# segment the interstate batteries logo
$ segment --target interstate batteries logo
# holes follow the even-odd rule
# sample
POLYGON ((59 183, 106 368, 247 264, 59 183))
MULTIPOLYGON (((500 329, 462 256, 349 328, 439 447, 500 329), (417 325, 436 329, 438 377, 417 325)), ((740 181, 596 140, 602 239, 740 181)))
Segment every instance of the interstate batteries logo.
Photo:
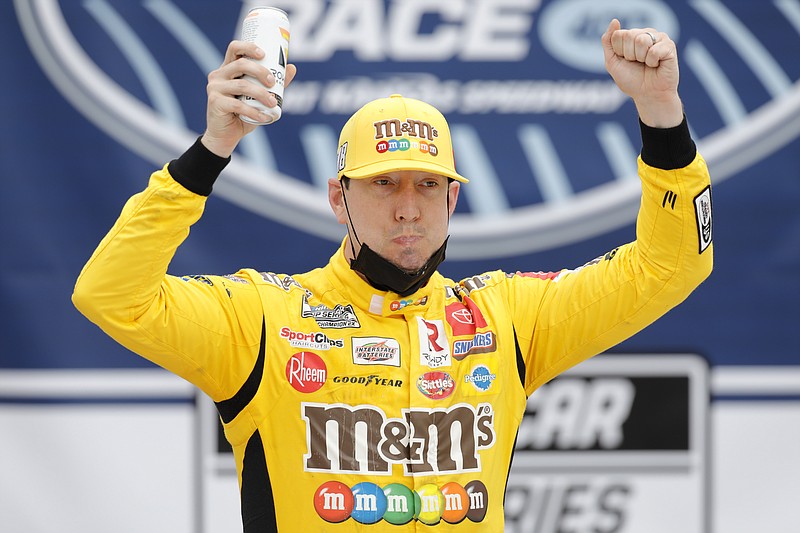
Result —
POLYGON ((399 343, 396 339, 377 337, 352 337, 353 363, 359 365, 382 365, 400 367, 400 347, 399 343))
MULTIPOLYGON (((330 212, 322 185, 335 170, 338 132, 348 116, 369 100, 397 93, 429 102, 445 114, 450 123, 458 172, 473 180, 462 189, 458 210, 450 223, 449 259, 473 259, 517 255, 575 242, 631 224, 638 209, 640 190, 635 167, 640 145, 635 109, 604 72, 600 36, 614 15, 627 27, 654 27, 669 33, 679 46, 682 99, 696 139, 717 184, 766 157, 800 135, 800 91, 794 51, 800 47, 800 24, 795 2, 767 2, 583 0, 396 2, 374 0, 355 2, 277 0, 271 4, 286 10, 292 25, 292 57, 303 73, 284 93, 283 118, 273 126, 257 128, 242 143, 213 194, 284 224, 339 243, 342 231, 330 212), (347 67, 339 77, 329 67, 333 58, 347 67)), ((188 0, 61 2, 54 0, 15 1, 16 14, 28 46, 55 87, 84 116, 135 153, 159 167, 194 143, 205 117, 204 98, 187 98, 205 86, 204 75, 222 64, 224 43, 239 33, 240 21, 253 2, 221 2, 199 8, 188 0)))

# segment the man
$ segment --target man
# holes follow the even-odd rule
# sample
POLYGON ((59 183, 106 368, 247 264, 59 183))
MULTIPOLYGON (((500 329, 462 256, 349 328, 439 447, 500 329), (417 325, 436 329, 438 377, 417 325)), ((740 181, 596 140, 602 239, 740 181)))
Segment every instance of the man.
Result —
POLYGON ((152 176, 148 187, 129 202, 80 275, 72 299, 82 312, 125 346, 198 386, 215 401, 239 470, 244 531, 350 531, 371 523, 390 531, 419 531, 430 525, 464 531, 502 531, 504 493, 515 437, 529 394, 559 373, 631 336, 684 299, 711 272, 710 176, 688 133, 679 97, 676 47, 669 37, 652 29, 622 30, 615 19, 602 37, 607 69, 621 89, 634 99, 642 125, 643 148, 638 166, 644 189, 635 240, 578 269, 551 273, 484 273, 455 283, 435 271, 444 256, 449 221, 465 178, 455 171, 448 127, 443 116, 428 104, 394 95, 367 104, 345 123, 339 141, 338 178, 329 180, 329 201, 338 221, 347 226, 347 236, 326 267, 292 276, 246 269, 229 276, 167 276, 170 259, 202 211, 214 181, 243 136, 254 128, 238 118, 240 114, 259 121, 259 112, 235 98, 243 93, 274 107, 276 103, 265 89, 238 79, 248 73, 269 86, 275 81, 250 58, 262 55, 252 43, 232 42, 222 67, 209 75, 207 130, 193 147, 152 176))

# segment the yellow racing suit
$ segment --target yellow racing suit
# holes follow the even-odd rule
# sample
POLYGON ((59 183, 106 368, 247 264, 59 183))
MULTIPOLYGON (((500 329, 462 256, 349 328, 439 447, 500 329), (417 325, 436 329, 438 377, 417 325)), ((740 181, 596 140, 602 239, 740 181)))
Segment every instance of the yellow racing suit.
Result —
POLYGON ((555 273, 488 271, 456 282, 436 273, 424 287, 407 297, 374 289, 351 270, 340 247, 324 267, 294 276, 246 269, 231 275, 175 276, 166 273, 172 256, 202 212, 214 179, 226 162, 197 144, 152 176, 146 190, 132 197, 79 276, 73 299, 79 310, 124 346, 201 388, 216 404, 238 468, 244 532, 353 531, 502 531, 504 494, 516 435, 529 394, 559 373, 631 336, 683 300, 709 274, 712 265, 710 183, 706 165, 693 146, 685 122, 679 128, 655 130, 642 126, 644 146, 638 165, 644 190, 634 240, 579 268, 555 273))

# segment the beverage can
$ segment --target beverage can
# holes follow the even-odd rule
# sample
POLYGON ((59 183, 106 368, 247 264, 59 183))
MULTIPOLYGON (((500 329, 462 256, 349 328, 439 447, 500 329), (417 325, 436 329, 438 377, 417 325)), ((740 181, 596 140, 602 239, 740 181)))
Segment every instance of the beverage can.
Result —
MULTIPOLYGON (((269 116, 268 120, 260 123, 240 114, 240 119, 248 123, 260 125, 273 123, 281 117, 290 32, 290 25, 287 14, 283 10, 272 7, 257 7, 250 10, 243 21, 241 31, 241 40, 257 44, 265 53, 264 59, 258 60, 253 59, 270 70, 275 78, 275 84, 268 90, 275 96, 278 106, 269 108, 254 98, 244 95, 239 96, 239 99, 251 106, 259 109, 269 116)), ((243 78, 253 83, 260 83, 257 79, 246 74, 243 78)))

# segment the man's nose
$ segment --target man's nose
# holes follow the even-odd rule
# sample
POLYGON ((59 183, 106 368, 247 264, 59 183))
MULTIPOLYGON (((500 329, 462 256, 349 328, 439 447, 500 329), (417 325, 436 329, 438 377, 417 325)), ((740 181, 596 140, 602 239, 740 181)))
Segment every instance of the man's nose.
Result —
POLYGON ((396 219, 399 221, 415 221, 420 217, 421 213, 419 206, 418 192, 413 184, 410 186, 407 185, 400 188, 397 195, 396 212, 396 219))

